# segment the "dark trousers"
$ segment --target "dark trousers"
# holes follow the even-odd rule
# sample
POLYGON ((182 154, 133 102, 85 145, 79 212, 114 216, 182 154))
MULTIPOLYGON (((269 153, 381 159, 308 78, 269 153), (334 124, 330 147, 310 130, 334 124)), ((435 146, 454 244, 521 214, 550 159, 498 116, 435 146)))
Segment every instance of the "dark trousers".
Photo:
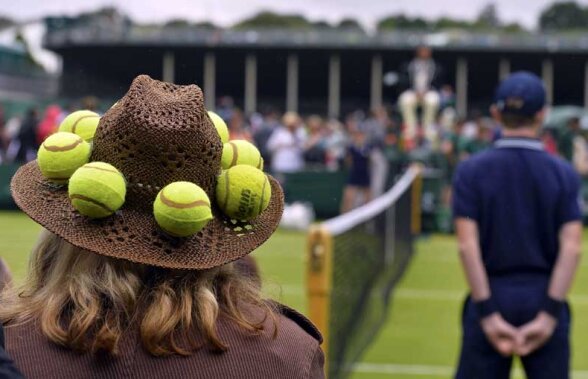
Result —
MULTIPOLYGON (((503 357, 492 347, 482 330, 476 310, 468 296, 464 305, 462 320, 463 335, 462 340, 462 349, 456 379, 509 379, 513 357, 503 357)), ((502 317, 513 326, 518 327, 534 319, 539 311, 547 289, 549 278, 502 278, 490 280, 492 294, 496 301, 502 317)), ((527 378, 532 379, 569 379, 570 345, 569 340, 571 315, 567 304, 560 317, 556 328, 552 337, 545 345, 529 355, 521 358, 527 378)))

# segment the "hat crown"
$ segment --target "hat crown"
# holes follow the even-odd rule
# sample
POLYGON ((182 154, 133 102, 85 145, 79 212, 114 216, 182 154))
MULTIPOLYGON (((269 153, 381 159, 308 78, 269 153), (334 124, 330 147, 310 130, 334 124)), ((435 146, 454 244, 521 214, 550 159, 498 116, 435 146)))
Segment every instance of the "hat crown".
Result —
POLYGON ((102 117, 95 136, 91 160, 108 162, 118 168, 126 178, 128 190, 126 207, 150 209, 159 190, 168 184, 177 181, 193 182, 203 188, 210 198, 214 197, 216 178, 221 169, 222 143, 204 107, 202 90, 196 85, 180 86, 151 79, 148 75, 141 75, 135 79, 126 95, 102 117))
POLYGON ((546 98, 546 93, 543 83, 539 77, 532 73, 524 71, 520 71, 512 74, 500 83, 496 91, 495 98, 495 102, 499 110, 503 112, 516 113, 531 116, 538 112, 545 106, 546 98))

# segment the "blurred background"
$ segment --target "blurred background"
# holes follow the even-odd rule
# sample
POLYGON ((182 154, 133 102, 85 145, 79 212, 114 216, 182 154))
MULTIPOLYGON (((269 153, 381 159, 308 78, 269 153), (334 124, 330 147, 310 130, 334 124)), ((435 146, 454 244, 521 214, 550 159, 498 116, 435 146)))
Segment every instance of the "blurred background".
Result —
MULTIPOLYGON (((181 1, 57 1, 23 0, 4 3, 0 9, 0 209, 9 210, 0 213, 0 252, 17 278, 25 271, 26 257, 39 228, 15 210, 9 191, 10 179, 20 164, 35 159, 37 147, 73 110, 88 109, 102 114, 124 95, 134 77, 141 74, 177 84, 197 84, 204 92, 206 108, 216 111, 227 123, 232 138, 254 141, 266 160, 266 168, 283 182, 288 204, 281 231, 256 254, 270 293, 307 313, 304 279, 305 232, 312 221, 332 218, 386 192, 411 162, 422 162, 426 167, 420 204, 423 234, 416 243, 416 254, 395 293, 394 302, 383 329, 349 372, 355 378, 450 378, 459 340, 459 306, 466 291, 457 260, 449 208, 451 175, 457 163, 490 146, 500 135, 499 127, 488 115, 497 82, 513 71, 528 70, 544 78, 550 109, 542 135, 547 151, 571 161, 584 178, 583 195, 588 197, 588 1, 506 0, 403 1, 303 0, 295 2, 260 0, 181 1), (418 125, 414 136, 407 140, 399 97, 414 86, 410 63, 417 57, 431 59, 435 64, 434 82, 428 83, 437 96, 432 120, 418 125), (361 165, 372 174, 361 192, 348 187, 349 172, 361 165), (293 151, 280 151, 276 130, 285 131, 300 144, 293 151), (369 152, 358 155, 348 154, 350 146, 369 146, 369 152)), ((584 262, 571 301, 578 311, 588 311, 588 268, 584 262)), ((588 378, 588 346, 575 338, 574 378, 588 378)), ((576 317, 575 336, 588 334, 588 320, 576 317)), ((427 113, 424 104, 417 114, 427 113)))

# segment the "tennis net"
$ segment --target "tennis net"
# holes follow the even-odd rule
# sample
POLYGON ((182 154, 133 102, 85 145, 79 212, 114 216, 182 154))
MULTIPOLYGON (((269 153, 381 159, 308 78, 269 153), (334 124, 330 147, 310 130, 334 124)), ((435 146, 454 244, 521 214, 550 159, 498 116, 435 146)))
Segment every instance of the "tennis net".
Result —
POLYGON ((333 379, 347 377, 352 367, 372 341, 385 321, 391 300, 391 293, 411 259, 413 251, 413 239, 420 229, 420 169, 412 165, 397 181, 389 191, 365 205, 347 213, 314 226, 310 229, 308 239, 307 284, 310 317, 322 332, 325 339, 324 346, 328 377, 333 379))

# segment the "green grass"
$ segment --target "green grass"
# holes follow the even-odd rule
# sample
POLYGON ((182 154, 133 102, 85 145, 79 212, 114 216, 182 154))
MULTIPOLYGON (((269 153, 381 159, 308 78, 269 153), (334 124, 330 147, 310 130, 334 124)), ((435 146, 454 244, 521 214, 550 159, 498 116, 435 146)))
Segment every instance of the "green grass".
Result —
POLYGON ((4 258, 13 275, 16 280, 23 277, 26 272, 29 253, 34 245, 41 228, 35 223, 23 214, 19 212, 0 212, 0 257, 4 258))
MULTIPOLYGON (((404 278, 394 293, 392 308, 385 326, 362 358, 362 363, 352 375, 353 379, 377 379, 384 378, 407 379, 435 379, 450 377, 459 352, 459 315, 466 288, 456 252, 455 239, 451 236, 436 235, 419 240, 416 254, 404 278), (412 375, 398 372, 412 370, 412 375)), ((291 306, 305 312, 307 307, 304 284, 305 234, 296 232, 279 231, 264 245, 254 253, 261 268, 266 293, 291 306)), ((28 253, 33 245, 40 228, 21 213, 0 212, 0 254, 7 262, 17 280, 24 275, 28 253)), ((588 313, 588 264, 584 261, 572 292, 572 305, 574 310, 573 341, 574 347, 573 366, 574 370, 588 371, 588 344, 584 339, 588 332, 588 318, 580 316, 588 313)), ((583 248, 588 254, 588 233, 584 240, 583 248)))

